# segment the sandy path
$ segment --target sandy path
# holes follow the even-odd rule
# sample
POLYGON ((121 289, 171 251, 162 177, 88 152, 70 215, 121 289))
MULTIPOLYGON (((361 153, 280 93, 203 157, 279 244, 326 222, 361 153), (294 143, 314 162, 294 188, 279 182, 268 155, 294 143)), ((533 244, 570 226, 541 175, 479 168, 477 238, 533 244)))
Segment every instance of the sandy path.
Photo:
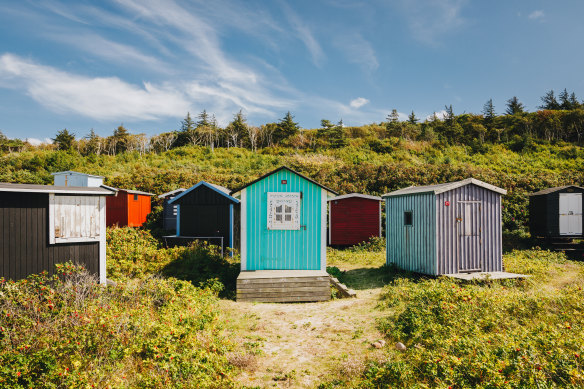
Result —
POLYGON ((365 360, 382 358, 382 352, 371 347, 370 343, 382 337, 375 327, 375 320, 382 314, 375 309, 381 289, 358 290, 357 298, 335 300, 319 303, 276 304, 272 303, 238 303, 227 300, 221 300, 221 309, 228 323, 227 335, 240 345, 241 351, 246 351, 248 356, 245 362, 241 363, 243 372, 238 376, 238 381, 245 386, 314 388, 321 381, 334 379, 341 376, 346 377, 359 372, 365 360))

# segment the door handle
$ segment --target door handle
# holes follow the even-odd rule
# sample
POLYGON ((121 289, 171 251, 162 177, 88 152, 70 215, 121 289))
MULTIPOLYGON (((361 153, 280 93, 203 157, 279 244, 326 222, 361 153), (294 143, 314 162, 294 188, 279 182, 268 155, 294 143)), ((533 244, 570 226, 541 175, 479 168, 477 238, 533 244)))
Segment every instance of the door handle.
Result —
POLYGON ((307 226, 305 225, 300 225, 300 228, 304 230, 308 229, 307 228, 307 226))

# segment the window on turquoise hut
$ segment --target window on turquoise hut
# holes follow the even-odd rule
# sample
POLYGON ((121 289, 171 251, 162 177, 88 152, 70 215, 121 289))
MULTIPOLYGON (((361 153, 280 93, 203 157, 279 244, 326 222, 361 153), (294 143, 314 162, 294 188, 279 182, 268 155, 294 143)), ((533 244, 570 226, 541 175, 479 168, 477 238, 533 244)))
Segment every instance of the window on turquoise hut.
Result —
POLYGON ((300 230, 300 192, 268 192, 268 204, 267 227, 270 230, 300 230))
POLYGON ((411 211, 405 211, 404 214, 404 225, 407 226, 412 226, 413 224, 413 212, 411 211))

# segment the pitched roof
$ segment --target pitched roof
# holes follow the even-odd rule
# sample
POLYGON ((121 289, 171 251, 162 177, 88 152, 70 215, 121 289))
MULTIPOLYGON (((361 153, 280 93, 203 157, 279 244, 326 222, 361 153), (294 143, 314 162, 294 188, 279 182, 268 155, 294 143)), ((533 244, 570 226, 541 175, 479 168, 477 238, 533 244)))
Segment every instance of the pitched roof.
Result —
POLYGON ((564 186, 548 188, 529 194, 529 196, 533 196, 549 194, 558 191, 569 188, 577 188, 583 190, 584 190, 584 188, 579 186, 573 185, 567 185, 565 186, 564 186))
POLYGON ((200 182, 191 187, 169 201, 168 204, 172 204, 176 202, 180 199, 185 196, 192 191, 202 186, 206 187, 212 190, 225 197, 234 203, 238 204, 240 201, 230 195, 230 189, 214 184, 208 183, 204 181, 200 181, 200 182))
POLYGON ((459 181, 434 185, 420 186, 412 186, 384 194, 382 197, 388 197, 412 194, 433 192, 435 194, 443 193, 466 185, 473 184, 503 195, 507 193, 506 190, 484 182, 473 178, 470 178, 459 181))
POLYGON ((66 174, 81 175, 91 177, 100 178, 104 178, 103 176, 95 175, 84 173, 77 172, 68 170, 69 171, 65 171, 50 173, 53 175, 61 175, 66 174))
POLYGON ((62 186, 46 185, 24 184, 0 183, 0 192, 17 192, 40 193, 66 194, 95 195, 113 195, 115 192, 107 188, 97 187, 76 187, 62 186))
POLYGON ((332 194, 337 195, 339 194, 330 188, 326 187, 306 176, 293 170, 286 166, 282 166, 274 170, 265 174, 243 186, 231 192, 231 195, 235 195, 242 190, 254 184, 259 181, 263 180, 263 179, 284 169, 303 178, 304 179, 318 186, 332 194))
POLYGON ((158 198, 165 198, 173 195, 179 193, 183 192, 187 189, 181 188, 171 191, 167 192, 158 196, 158 198))
POLYGON ((153 193, 146 192, 135 190, 126 189, 116 188, 105 185, 101 185, 101 187, 102 187, 115 192, 123 191, 130 194, 134 194, 150 196, 155 196, 155 194, 153 193))
POLYGON ((353 197, 380 201, 383 199, 382 198, 378 196, 369 195, 365 194, 353 193, 349 193, 351 194, 348 194, 337 196, 328 200, 329 201, 345 199, 350 198, 355 198, 353 197))

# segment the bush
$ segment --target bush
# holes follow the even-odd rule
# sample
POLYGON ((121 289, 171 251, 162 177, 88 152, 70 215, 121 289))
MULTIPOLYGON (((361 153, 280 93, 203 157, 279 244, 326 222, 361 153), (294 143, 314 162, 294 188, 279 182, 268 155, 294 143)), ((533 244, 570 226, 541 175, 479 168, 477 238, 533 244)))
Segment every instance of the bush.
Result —
POLYGON ((69 264, 57 265, 56 275, 49 277, 46 273, 16 282, 0 280, 0 387, 12 388, 101 387, 149 387, 218 388, 233 386, 230 376, 231 368, 225 354, 233 348, 230 342, 220 336, 222 322, 218 320, 217 300, 211 291, 194 287, 187 282, 170 279, 147 278, 120 283, 115 287, 97 286, 95 277, 89 275, 81 268, 69 264))
POLYGON ((446 278, 420 280, 398 279, 384 289, 379 307, 389 313, 379 321, 379 328, 391 342, 402 342, 409 348, 403 353, 391 349, 387 363, 370 363, 364 372, 362 387, 563 387, 567 386, 580 387, 584 385, 584 318, 582 266, 575 264, 577 277, 556 287, 540 287, 544 280, 554 281, 553 276, 570 280, 565 272, 566 259, 561 254, 532 250, 523 252, 514 252, 505 258, 507 270, 531 274, 533 278, 523 281, 460 283, 446 278))

